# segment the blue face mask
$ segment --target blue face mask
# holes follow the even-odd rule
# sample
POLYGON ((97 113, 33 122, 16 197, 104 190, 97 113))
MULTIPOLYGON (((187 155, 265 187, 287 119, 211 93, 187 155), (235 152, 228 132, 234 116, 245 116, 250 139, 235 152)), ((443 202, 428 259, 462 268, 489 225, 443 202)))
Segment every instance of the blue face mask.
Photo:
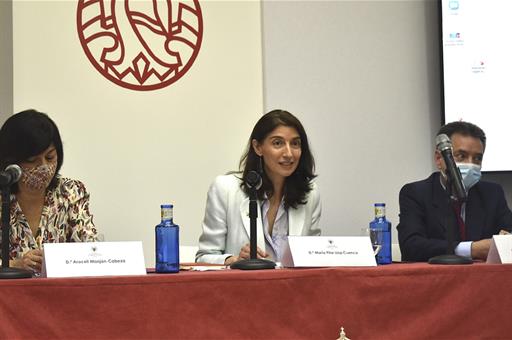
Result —
POLYGON ((466 192, 469 192, 470 188, 474 186, 481 178, 481 166, 471 163, 456 163, 456 164, 460 171, 464 185, 466 189, 466 192))

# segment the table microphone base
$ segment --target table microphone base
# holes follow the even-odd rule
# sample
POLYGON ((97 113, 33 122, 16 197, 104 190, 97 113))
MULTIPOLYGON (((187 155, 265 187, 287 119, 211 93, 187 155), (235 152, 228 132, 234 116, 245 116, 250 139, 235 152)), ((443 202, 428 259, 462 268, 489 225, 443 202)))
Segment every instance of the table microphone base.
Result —
POLYGON ((33 274, 29 271, 22 269, 9 267, 5 268, 1 267, 3 268, 0 268, 0 279, 14 279, 31 278, 33 274))
POLYGON ((455 265, 459 265, 472 264, 473 262, 471 259, 457 255, 441 255, 430 258, 428 262, 430 264, 455 265))
POLYGON ((276 264, 273 262, 268 260, 262 259, 247 259, 243 260, 240 260, 231 264, 230 269, 252 270, 271 269, 275 269, 276 264))

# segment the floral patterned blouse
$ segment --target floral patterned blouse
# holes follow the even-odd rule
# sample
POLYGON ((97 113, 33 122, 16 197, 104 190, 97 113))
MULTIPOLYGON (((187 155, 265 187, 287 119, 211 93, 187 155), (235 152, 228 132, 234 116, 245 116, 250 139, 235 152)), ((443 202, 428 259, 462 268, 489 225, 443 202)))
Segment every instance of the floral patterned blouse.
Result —
POLYGON ((11 210, 10 259, 21 258, 24 253, 33 249, 41 249, 43 243, 75 242, 88 242, 97 240, 97 231, 92 220, 93 218, 89 211, 89 196, 83 183, 77 180, 59 177, 57 186, 47 192, 38 229, 36 235, 33 234, 24 214, 23 213, 15 195, 11 195, 11 210))

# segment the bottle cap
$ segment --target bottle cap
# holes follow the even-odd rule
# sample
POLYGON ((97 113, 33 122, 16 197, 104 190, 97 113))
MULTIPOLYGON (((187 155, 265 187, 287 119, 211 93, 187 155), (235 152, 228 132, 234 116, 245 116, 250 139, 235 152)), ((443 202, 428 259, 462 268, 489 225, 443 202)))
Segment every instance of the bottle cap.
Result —
POLYGON ((173 205, 171 204, 162 204, 161 207, 161 209, 168 208, 166 209, 170 208, 173 208, 173 205))
POLYGON ((385 207, 385 203, 374 203, 374 206, 379 207, 385 207))

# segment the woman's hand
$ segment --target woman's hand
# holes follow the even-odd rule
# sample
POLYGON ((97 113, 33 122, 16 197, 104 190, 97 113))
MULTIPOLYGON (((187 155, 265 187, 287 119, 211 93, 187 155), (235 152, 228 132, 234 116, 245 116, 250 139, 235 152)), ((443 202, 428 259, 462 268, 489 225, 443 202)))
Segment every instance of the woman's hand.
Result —
MULTIPOLYGON (((225 261, 225 265, 230 265, 235 262, 239 260, 246 259, 250 259, 250 244, 247 244, 242 247, 238 256, 232 256, 228 257, 225 261)), ((268 255, 265 251, 261 250, 258 246, 257 251, 257 257, 260 258, 266 258, 269 256, 268 255)))
POLYGON ((11 266, 28 270, 40 272, 42 264, 42 250, 36 249, 25 253, 21 259, 12 260, 11 266))

